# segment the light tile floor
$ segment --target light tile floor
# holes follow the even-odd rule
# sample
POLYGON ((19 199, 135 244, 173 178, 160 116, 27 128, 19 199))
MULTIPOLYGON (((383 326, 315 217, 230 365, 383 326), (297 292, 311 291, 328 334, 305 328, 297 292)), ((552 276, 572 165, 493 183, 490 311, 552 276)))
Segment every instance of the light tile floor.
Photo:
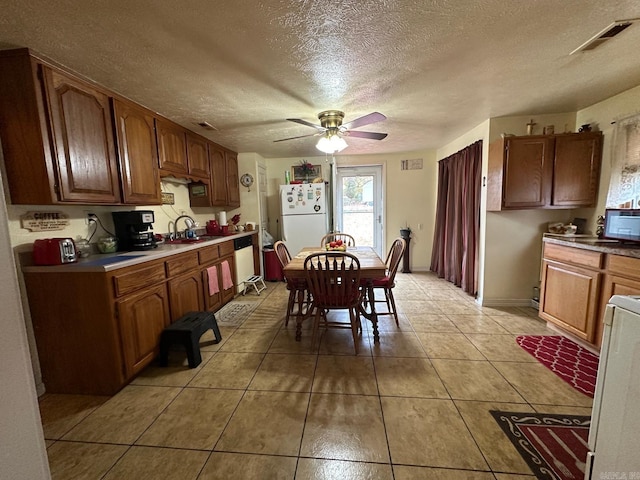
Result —
POLYGON ((388 315, 380 318, 380 344, 374 344, 370 325, 364 320, 359 355, 355 356, 350 330, 325 331, 318 346, 311 351, 309 325, 304 325, 302 342, 295 342, 295 322, 283 326, 288 293, 282 284, 271 283, 261 296, 238 297, 235 301, 259 303, 241 327, 221 326, 223 343, 202 345, 203 361, 197 369, 188 369, 183 351, 171 352, 169 368, 152 365, 114 397, 45 394, 39 401, 53 479, 81 479, 381 479, 500 480, 533 478, 532 473, 488 412, 492 409, 590 415, 591 399, 577 392, 516 345, 515 337, 520 334, 554 334, 531 308, 482 308, 454 285, 425 274, 398 274, 395 294, 400 314, 400 327, 388 315))

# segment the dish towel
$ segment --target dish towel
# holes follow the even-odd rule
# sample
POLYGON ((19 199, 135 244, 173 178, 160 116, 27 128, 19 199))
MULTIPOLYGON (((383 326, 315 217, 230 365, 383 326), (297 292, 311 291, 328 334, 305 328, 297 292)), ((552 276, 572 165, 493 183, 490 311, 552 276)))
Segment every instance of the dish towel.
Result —
POLYGON ((233 280, 231 275, 230 268, 228 261, 224 261, 221 265, 222 271, 222 284, 223 290, 227 290, 233 287, 233 280))
POLYGON ((211 266, 206 269, 207 271, 208 281, 209 295, 212 296, 219 292, 219 284, 218 279, 217 266, 211 266))

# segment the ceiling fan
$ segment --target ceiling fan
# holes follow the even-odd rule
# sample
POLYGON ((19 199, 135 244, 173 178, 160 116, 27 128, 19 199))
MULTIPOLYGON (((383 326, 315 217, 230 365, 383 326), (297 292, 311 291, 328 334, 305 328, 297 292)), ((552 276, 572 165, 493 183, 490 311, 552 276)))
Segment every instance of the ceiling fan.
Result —
POLYGON ((277 140, 273 142, 278 142, 314 136, 321 136, 316 146, 320 150, 326 153, 333 153, 341 151, 348 146, 343 137, 349 136, 368 139, 381 140, 387 137, 386 133, 356 131, 352 129, 382 121, 386 119, 386 116, 378 112, 373 112, 367 115, 360 117, 345 124, 341 124, 344 118, 344 112, 336 110, 327 110, 318 114, 321 125, 317 125, 302 119, 288 118, 287 120, 317 129, 316 133, 277 140))

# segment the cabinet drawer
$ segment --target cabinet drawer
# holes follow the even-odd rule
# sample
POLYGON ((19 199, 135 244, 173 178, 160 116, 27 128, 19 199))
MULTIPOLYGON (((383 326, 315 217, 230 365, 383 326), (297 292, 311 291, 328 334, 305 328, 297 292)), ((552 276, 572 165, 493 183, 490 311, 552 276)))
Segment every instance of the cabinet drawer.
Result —
POLYGON ((199 261, 200 265, 210 263, 220 257, 219 251, 219 247, 217 244, 212 246, 204 247, 198 251, 199 261))
POLYGON ((196 251, 174 256, 165 262, 166 266, 166 272, 168 278, 188 271, 198 267, 198 255, 197 251, 196 251))
POLYGON ((544 258, 557 261, 579 265, 595 269, 601 269, 602 267, 603 254, 598 252, 569 247, 547 243, 544 244, 544 258))
POLYGON ((640 259, 631 257, 616 255, 607 255, 607 269, 608 273, 613 273, 625 276, 626 277, 640 279, 640 259))
POLYGON ((165 277, 165 269, 163 263, 156 263, 156 264, 132 267, 126 271, 120 274, 116 274, 113 278, 114 282, 115 295, 118 297, 148 286, 164 281, 165 277))
POLYGON ((233 241, 229 241, 219 244, 220 256, 221 257, 222 257, 233 254, 234 250, 234 246, 233 241))

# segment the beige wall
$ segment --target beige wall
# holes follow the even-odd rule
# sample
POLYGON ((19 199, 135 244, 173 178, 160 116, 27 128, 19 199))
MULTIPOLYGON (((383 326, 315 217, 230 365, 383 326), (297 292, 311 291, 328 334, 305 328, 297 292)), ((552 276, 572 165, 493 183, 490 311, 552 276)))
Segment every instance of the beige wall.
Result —
POLYGON ((640 85, 606 100, 593 105, 577 112, 576 121, 577 125, 589 123, 596 129, 604 132, 603 152, 598 200, 596 209, 582 209, 576 211, 576 216, 588 219, 589 228, 594 232, 597 215, 604 215, 611 173, 612 155, 612 143, 615 125, 611 122, 640 112, 640 85))
MULTIPOLYGON (((435 217, 435 204, 437 189, 437 165, 434 151, 420 151, 395 154, 375 155, 360 155, 356 156, 340 155, 335 157, 336 166, 383 165, 385 206, 386 231, 384 235, 386 250, 399 235, 399 230, 408 225, 412 228, 411 255, 411 269, 417 271, 429 269, 433 236, 433 228, 435 217), (400 170, 401 160, 423 158, 423 169, 406 171, 400 170)), ((271 158, 266 160, 268 180, 269 232, 278 239, 280 235, 278 220, 279 210, 278 186, 284 183, 284 172, 300 162, 302 158, 271 158)), ((304 158, 311 163, 322 165, 323 178, 328 181, 330 173, 330 158, 327 162, 324 156, 304 158)))

